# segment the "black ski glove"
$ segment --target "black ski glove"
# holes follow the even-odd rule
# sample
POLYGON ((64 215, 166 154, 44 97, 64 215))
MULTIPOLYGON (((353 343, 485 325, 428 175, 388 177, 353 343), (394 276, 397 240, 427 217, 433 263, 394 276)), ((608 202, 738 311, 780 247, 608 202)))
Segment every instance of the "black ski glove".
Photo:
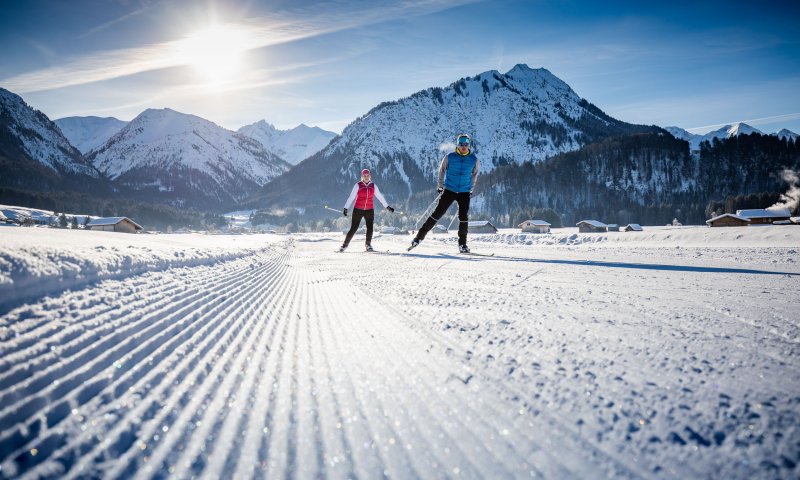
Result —
POLYGON ((343 210, 343 216, 346 217, 348 216, 348 210, 349 209, 345 208, 343 210))
POLYGON ((389 206, 386 207, 389 212, 394 213, 395 209, 393 207, 389 206))
POLYGON ((438 187, 437 189, 437 193, 441 194, 442 192, 443 194, 444 189, 442 187, 438 187))

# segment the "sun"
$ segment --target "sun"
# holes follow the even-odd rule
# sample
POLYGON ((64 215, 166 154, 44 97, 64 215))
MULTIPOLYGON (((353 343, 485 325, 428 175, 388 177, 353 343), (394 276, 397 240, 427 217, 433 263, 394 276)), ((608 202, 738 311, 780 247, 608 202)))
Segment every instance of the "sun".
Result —
POLYGON ((206 84, 212 86, 219 86, 230 82, 240 74, 243 53, 251 47, 245 30, 230 25, 215 25, 194 32, 177 42, 175 53, 178 61, 182 64, 191 66, 206 84))

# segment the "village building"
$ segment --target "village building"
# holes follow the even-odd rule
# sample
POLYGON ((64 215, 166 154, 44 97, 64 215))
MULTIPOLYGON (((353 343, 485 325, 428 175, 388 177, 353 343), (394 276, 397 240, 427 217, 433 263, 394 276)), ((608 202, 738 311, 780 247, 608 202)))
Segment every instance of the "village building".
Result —
POLYGON ((127 217, 104 217, 91 220, 86 226, 86 228, 92 230, 128 233, 136 233, 144 229, 142 227, 127 217))
POLYGON ((472 221, 468 222, 468 231, 475 234, 480 233, 497 233, 498 231, 496 227, 488 221, 484 220, 480 221, 472 221))
POLYGON ((643 231, 642 227, 638 224, 628 224, 628 225, 624 227, 624 231, 628 232, 633 231, 643 231))
POLYGON ((747 226, 750 224, 750 220, 747 218, 732 214, 723 214, 706 221, 709 227, 734 227, 747 226))
POLYGON ((584 220, 577 223, 578 228, 580 233, 588 233, 607 232, 607 225, 599 221, 593 220, 584 220))
POLYGON ((619 232, 620 230, 620 228, 618 224, 607 224, 607 231, 612 232, 619 232))
POLYGON ((522 232, 527 233, 540 233, 542 234, 551 232, 550 231, 551 224, 545 221, 541 220, 527 220, 518 225, 522 232))
POLYGON ((407 235, 410 233, 406 230, 402 229, 398 227, 394 227, 389 226, 381 228, 381 232, 382 234, 393 235, 407 235))
POLYGON ((750 225, 767 224, 771 224, 779 221, 790 220, 791 216, 789 210, 784 208, 785 209, 755 209, 737 210, 736 215, 743 218, 749 219, 750 225))
POLYGON ((443 225, 437 224, 431 229, 430 233, 435 234, 444 234, 448 233, 448 228, 443 225))

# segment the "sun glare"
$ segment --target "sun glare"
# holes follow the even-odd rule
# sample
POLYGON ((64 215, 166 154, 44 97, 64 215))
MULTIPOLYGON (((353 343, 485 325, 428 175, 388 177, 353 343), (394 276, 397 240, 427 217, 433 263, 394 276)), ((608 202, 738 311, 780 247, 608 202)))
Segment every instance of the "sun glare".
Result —
POLYGON ((247 36, 245 31, 231 26, 212 26, 195 32, 181 40, 177 44, 176 55, 180 63, 192 66, 207 86, 220 86, 231 82, 240 73, 243 53, 249 49, 247 36))

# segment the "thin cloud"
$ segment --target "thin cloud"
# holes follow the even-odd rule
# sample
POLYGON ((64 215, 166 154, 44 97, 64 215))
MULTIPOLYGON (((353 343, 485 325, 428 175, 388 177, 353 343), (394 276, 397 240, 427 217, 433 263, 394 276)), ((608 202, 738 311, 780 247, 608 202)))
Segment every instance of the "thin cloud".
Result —
MULTIPOLYGON (((336 4, 334 10, 321 12, 319 8, 291 12, 291 16, 274 15, 254 19, 225 26, 245 32, 247 43, 241 47, 244 51, 271 46, 344 30, 361 27, 403 17, 426 15, 467 3, 474 3, 478 0, 408 0, 387 5, 379 5, 367 10, 354 4, 336 4)), ((18 75, 0 81, 4 88, 20 93, 43 91, 113 79, 144 72, 187 65, 187 60, 179 54, 186 38, 140 47, 106 51, 88 54, 73 59, 64 64, 18 75)))
POLYGON ((133 18, 143 13, 151 8, 153 6, 149 3, 136 10, 128 13, 122 16, 97 26, 89 30, 85 33, 79 37, 83 38, 87 37, 107 29, 110 27, 123 22, 131 18, 133 18))

